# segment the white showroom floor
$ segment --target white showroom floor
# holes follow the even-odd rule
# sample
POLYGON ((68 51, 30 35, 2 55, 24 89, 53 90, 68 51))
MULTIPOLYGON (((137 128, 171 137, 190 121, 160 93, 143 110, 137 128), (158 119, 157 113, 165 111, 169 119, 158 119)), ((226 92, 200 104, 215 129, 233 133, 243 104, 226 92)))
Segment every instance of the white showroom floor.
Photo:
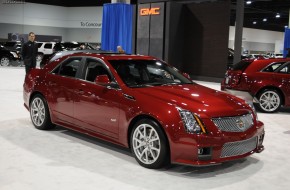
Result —
MULTIPOLYGON (((266 133, 264 144, 266 149, 260 154, 254 154, 245 159, 209 167, 196 167, 176 165, 160 170, 151 170, 143 168, 138 164, 126 149, 59 127, 51 131, 44 131, 36 130, 30 121, 29 112, 23 107, 22 88, 25 72, 23 67, 9 67, 5 68, 1 67, 0 72, 0 190, 108 190, 115 190, 159 190, 163 189, 170 190, 200 189, 241 190, 249 189, 254 190, 284 190, 289 189, 290 160, 290 109, 284 109, 281 113, 269 114, 258 113, 259 119, 264 122, 266 133)), ((202 82, 196 82, 219 90, 219 83, 202 82)))

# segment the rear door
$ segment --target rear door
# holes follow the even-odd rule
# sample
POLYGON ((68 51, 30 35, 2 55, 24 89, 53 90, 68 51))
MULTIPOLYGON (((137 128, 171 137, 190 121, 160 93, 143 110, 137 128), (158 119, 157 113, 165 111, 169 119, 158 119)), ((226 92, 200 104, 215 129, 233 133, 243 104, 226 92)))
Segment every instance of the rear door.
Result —
POLYGON ((288 62, 278 68, 276 74, 275 72, 274 78, 277 83, 277 85, 283 92, 285 96, 285 102, 286 106, 289 106, 290 104, 290 62, 288 62))
POLYGON ((81 69, 82 57, 73 57, 67 59, 64 61, 50 73, 47 75, 48 85, 48 97, 50 101, 50 108, 58 122, 73 124, 74 120, 73 106, 75 95, 75 89, 76 81, 79 80, 78 78, 81 69))

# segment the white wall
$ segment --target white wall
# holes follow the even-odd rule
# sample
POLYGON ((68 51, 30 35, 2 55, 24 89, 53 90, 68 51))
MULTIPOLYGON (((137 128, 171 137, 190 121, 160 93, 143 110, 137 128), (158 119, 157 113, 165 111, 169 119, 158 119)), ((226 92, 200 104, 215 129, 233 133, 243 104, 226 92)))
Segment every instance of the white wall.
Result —
MULTIPOLYGON (((284 32, 280 32, 264 30, 245 28, 243 28, 243 32, 242 43, 243 48, 248 50, 251 51, 270 51, 278 53, 282 51, 283 50, 284 36, 284 32)), ((235 26, 230 26, 229 31, 229 47, 232 48, 234 47, 235 26)))
POLYGON ((64 41, 98 42, 101 42, 101 28, 103 7, 66 7, 46 5, 42 4, 26 3, 22 4, 0 4, 0 38, 7 39, 9 33, 15 33, 26 34, 32 31, 40 35, 57 35, 62 36, 64 41))

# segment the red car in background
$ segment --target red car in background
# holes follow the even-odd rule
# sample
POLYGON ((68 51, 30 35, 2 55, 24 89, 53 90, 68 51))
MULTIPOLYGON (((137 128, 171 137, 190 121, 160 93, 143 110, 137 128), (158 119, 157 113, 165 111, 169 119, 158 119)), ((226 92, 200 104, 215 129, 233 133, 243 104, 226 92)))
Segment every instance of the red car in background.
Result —
POLYGON ((254 109, 243 100, 231 95, 196 84, 180 71, 158 59, 149 56, 118 54, 110 54, 103 52, 85 50, 81 52, 68 51, 55 54, 42 69, 33 69, 25 77, 23 94, 25 107, 30 111, 32 124, 38 129, 51 129, 57 124, 131 149, 133 155, 139 164, 147 168, 159 168, 170 163, 175 163, 195 165, 210 165, 246 157, 254 153, 263 151, 264 127, 263 123, 257 119, 254 109))
POLYGON ((254 102, 256 106, 259 110, 263 112, 270 113, 277 112, 283 106, 290 106, 290 59, 288 58, 285 59, 281 58, 282 59, 247 60, 243 60, 235 65, 230 69, 226 71, 225 77, 221 84, 221 89, 226 91, 231 94, 245 98, 245 99, 254 98, 254 102))

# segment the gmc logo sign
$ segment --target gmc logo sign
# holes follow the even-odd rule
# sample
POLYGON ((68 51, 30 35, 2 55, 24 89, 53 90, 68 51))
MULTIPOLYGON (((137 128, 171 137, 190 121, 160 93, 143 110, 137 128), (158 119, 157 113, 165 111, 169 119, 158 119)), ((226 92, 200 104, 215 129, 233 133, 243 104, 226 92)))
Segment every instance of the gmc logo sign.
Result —
POLYGON ((161 9, 159 8, 144 8, 140 9, 140 15, 142 16, 155 15, 159 15, 160 14, 159 10, 161 9))

